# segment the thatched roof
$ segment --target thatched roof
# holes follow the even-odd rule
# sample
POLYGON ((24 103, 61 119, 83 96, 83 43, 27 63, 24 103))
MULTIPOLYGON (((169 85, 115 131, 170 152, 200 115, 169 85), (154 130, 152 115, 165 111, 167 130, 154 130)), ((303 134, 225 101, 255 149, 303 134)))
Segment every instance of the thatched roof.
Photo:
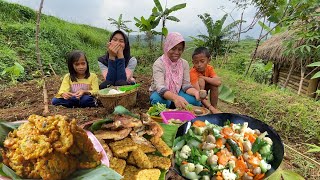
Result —
MULTIPOLYGON (((292 62, 293 61, 297 62, 295 63, 300 65, 300 61, 297 61, 297 58, 292 55, 287 55, 286 57, 284 53, 286 49, 285 41, 293 38, 295 31, 293 30, 288 30, 286 32, 272 36, 272 37, 261 44, 258 48, 255 57, 258 58, 268 61, 272 60, 274 62, 287 64, 292 62)), ((296 47, 300 46, 305 43, 303 39, 294 45, 296 47)), ((316 20, 320 21, 320 16, 315 16, 316 20)), ((315 10, 316 12, 320 12, 320 7, 315 10)), ((317 42, 313 45, 317 45, 316 46, 320 44, 320 42, 317 42)), ((311 60, 311 62, 307 62, 305 63, 310 63, 314 61, 315 60, 311 60)), ((319 24, 318 27, 319 29, 319 24)))
MULTIPOLYGON (((264 42, 258 47, 257 52, 255 57, 258 58, 269 61, 270 60, 274 61, 275 62, 288 63, 292 61, 293 59, 295 62, 296 58, 292 56, 285 56, 284 51, 285 53, 286 47, 284 43, 287 40, 291 39, 293 35, 293 31, 286 31, 286 32, 272 36, 272 37, 264 42)), ((298 46, 298 44, 294 45, 297 46, 298 46)))

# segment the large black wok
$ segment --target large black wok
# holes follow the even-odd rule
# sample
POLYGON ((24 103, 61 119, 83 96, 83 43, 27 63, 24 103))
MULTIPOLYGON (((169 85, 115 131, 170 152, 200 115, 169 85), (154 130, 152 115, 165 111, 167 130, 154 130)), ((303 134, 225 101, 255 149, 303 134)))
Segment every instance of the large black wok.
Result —
MULTIPOLYGON (((228 120, 233 123, 238 123, 243 124, 244 122, 248 122, 248 126, 252 129, 259 129, 261 133, 267 131, 268 133, 268 137, 272 139, 273 143, 273 150, 274 160, 270 163, 272 167, 266 174, 265 178, 266 177, 270 176, 280 165, 283 159, 284 153, 284 147, 279 135, 278 135, 274 129, 261 121, 257 119, 247 116, 237 114, 227 113, 222 113, 218 114, 213 114, 202 116, 197 117, 189 122, 186 123, 179 127, 176 137, 182 136, 182 135, 186 134, 191 125, 191 122, 193 122, 196 120, 202 120, 202 121, 206 120, 213 124, 219 125, 220 126, 224 126, 224 123, 228 120)), ((175 166, 175 170, 180 174, 179 168, 175 166)))

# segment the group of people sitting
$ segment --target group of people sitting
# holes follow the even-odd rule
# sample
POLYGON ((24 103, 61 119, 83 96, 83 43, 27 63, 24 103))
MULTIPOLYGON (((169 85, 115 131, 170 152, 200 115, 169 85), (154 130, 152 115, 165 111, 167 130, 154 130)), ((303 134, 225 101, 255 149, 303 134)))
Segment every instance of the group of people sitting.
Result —
MULTIPOLYGON (((150 93, 150 105, 158 103, 166 104, 166 108, 176 108, 185 109, 188 104, 196 106, 203 106, 209 109, 213 113, 221 112, 217 109, 218 93, 218 88, 221 82, 210 63, 210 54, 207 48, 203 47, 199 47, 195 49, 192 55, 192 59, 193 67, 190 69, 187 61, 181 58, 185 48, 185 42, 183 37, 180 33, 174 32, 170 32, 166 37, 163 47, 164 54, 155 61, 152 68, 153 75, 151 85, 149 89, 150 93), (207 92, 209 92, 209 100, 207 97, 207 92)), ((107 54, 97 59, 104 80, 99 86, 97 74, 89 72, 89 65, 85 53, 77 50, 70 53, 67 58, 69 73, 65 75, 58 93, 52 100, 52 105, 61 105, 67 107, 93 107, 97 106, 95 96, 99 89, 103 89, 112 86, 119 86, 136 84, 133 74, 138 60, 130 55, 130 46, 128 38, 121 30, 117 30, 111 36, 109 41, 106 46, 107 50, 107 54)))

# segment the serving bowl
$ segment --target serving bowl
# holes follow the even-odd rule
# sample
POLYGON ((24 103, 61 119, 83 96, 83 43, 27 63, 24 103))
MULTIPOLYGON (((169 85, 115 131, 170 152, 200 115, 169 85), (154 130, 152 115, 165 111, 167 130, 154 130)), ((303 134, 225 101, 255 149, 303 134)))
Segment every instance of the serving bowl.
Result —
MULTIPOLYGON (((273 150, 274 159, 268 164, 271 164, 271 169, 267 171, 266 175, 265 173, 265 178, 269 176, 278 169, 283 159, 284 155, 284 146, 279 135, 277 133, 272 127, 257 119, 248 116, 236 114, 228 113, 221 113, 219 114, 211 114, 203 116, 199 116, 184 124, 180 126, 176 135, 176 138, 183 135, 187 133, 189 128, 190 128, 192 123, 197 120, 205 121, 206 120, 211 123, 220 126, 224 126, 225 122, 230 121, 230 123, 239 124, 237 123, 243 124, 244 122, 248 122, 248 126, 252 129, 257 129, 261 132, 265 132, 266 131, 268 132, 268 136, 273 142, 273 147, 272 152, 273 150)), ((180 176, 181 174, 179 168, 176 164, 174 169, 180 176)))

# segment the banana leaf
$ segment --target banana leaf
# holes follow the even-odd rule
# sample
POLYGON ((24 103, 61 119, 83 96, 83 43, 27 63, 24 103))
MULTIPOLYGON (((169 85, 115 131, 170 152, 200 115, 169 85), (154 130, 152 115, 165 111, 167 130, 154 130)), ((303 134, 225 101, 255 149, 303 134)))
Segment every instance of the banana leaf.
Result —
POLYGON ((113 180, 119 180, 123 178, 122 176, 115 171, 103 165, 101 165, 95 168, 91 169, 89 169, 79 170, 73 173, 68 179, 75 180, 106 180, 104 179, 113 180))
POLYGON ((113 114, 122 115, 127 115, 135 118, 140 119, 140 116, 137 115, 131 112, 127 109, 124 107, 120 105, 119 105, 115 107, 113 114))
POLYGON ((137 84, 124 86, 122 86, 118 88, 120 91, 124 91, 124 92, 132 90, 142 85, 138 84, 140 83, 137 84))
POLYGON ((98 130, 102 128, 100 127, 104 124, 109 123, 114 121, 111 119, 105 118, 107 119, 103 119, 93 123, 89 128, 90 131, 93 132, 98 130))
MULTIPOLYGON (((174 139, 175 139, 176 134, 179 127, 179 125, 168 125, 170 124, 158 123, 162 126, 164 133, 162 136, 162 140, 171 148, 172 148, 174 139)), ((161 170, 161 174, 160 175, 159 180, 165 180, 165 175, 166 177, 167 170, 161 170)))
POLYGON ((9 132, 13 131, 13 130, 18 128, 21 125, 17 123, 16 123, 1 121, 0 124, 0 146, 3 147, 4 140, 5 140, 9 132))
POLYGON ((0 166, 1 166, 0 173, 0 174, 4 176, 9 177, 14 180, 21 179, 23 179, 15 173, 12 169, 5 165, 6 164, 1 163, 0 166))
MULTIPOLYGON (((98 166, 97 168, 78 170, 76 171, 69 176, 68 179, 73 180, 102 180, 106 179, 111 180, 119 180, 123 178, 122 176, 115 171, 111 169, 106 166, 102 165, 98 166)), ((9 177, 14 180, 23 179, 17 175, 12 169, 5 165, 6 164, 1 163, 0 165, 1 167, 0 171, 0 175, 4 176, 9 177)), ((0 178, 1 180, 1 176, 0 178)))
POLYGON ((221 85, 219 88, 219 99, 229 103, 234 103, 235 95, 233 91, 228 87, 224 85, 221 85))
POLYGON ((172 148, 174 139, 175 139, 176 134, 179 127, 179 125, 172 125, 161 123, 159 123, 162 127, 164 131, 164 134, 162 136, 163 141, 170 147, 172 148))
POLYGON ((288 170, 278 169, 278 170, 268 177, 265 179, 268 180, 278 179, 289 180, 304 180, 304 178, 298 174, 292 171, 288 170))

